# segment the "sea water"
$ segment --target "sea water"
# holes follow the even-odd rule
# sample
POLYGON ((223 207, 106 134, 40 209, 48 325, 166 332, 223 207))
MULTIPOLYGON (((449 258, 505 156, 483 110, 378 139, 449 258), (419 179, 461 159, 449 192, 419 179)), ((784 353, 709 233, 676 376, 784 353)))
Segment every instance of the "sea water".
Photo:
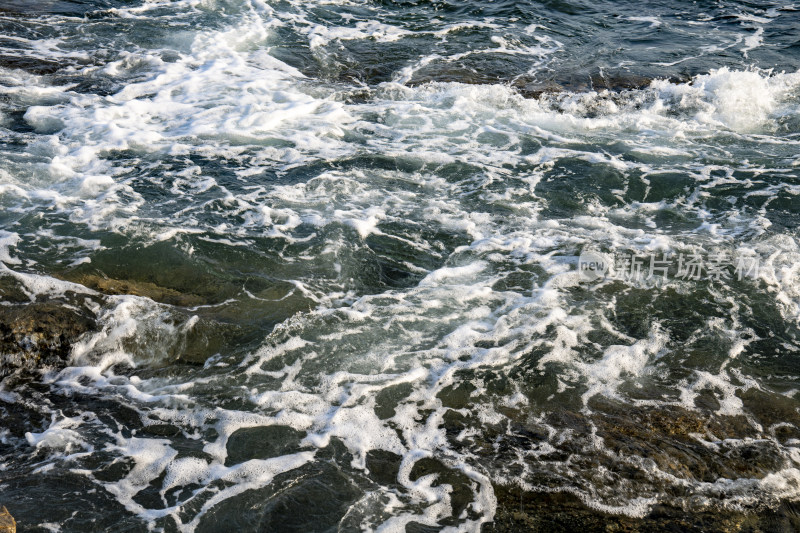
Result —
POLYGON ((597 512, 640 519, 665 506, 687 513, 763 512, 800 498, 800 72, 800 5, 778 2, 453 1, 249 0, 8 0, 0 3, 0 278, 21 297, 0 294, 3 306, 48 301, 94 315, 97 325, 74 342, 64 365, 9 372, 0 385, 0 500, 28 530, 55 531, 480 531, 499 519, 506 494, 566 493, 597 512), (585 275, 587 252, 608 261, 598 275, 585 275))

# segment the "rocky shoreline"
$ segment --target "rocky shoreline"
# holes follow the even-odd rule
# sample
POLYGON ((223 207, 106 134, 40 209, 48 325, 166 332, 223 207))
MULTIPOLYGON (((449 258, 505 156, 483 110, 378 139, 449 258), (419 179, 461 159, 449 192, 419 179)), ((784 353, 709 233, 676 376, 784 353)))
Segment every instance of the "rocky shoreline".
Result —
POLYGON ((84 295, 68 293, 61 297, 38 297, 32 301, 25 292, 19 282, 10 276, 0 277, 0 379, 17 370, 30 371, 64 367, 67 363, 74 343, 86 333, 97 329, 97 318, 92 309, 99 302, 84 295))
POLYGON ((796 502, 784 502, 775 509, 765 508, 748 513, 721 509, 698 512, 661 505, 656 505, 647 516, 640 518, 605 513, 586 505, 573 495, 562 492, 546 493, 540 492, 532 493, 513 486, 495 486, 495 494, 498 499, 498 506, 494 521, 484 526, 483 533, 514 533, 522 531, 546 531, 550 533, 566 533, 578 531, 589 533, 598 532, 653 533, 666 531, 707 533, 780 532, 800 531, 800 505, 796 502))

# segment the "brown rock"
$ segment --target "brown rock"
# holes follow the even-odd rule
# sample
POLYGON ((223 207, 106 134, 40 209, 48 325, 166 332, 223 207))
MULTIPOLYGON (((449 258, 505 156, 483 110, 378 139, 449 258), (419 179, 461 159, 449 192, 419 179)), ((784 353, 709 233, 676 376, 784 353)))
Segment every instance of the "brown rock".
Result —
POLYGON ((61 275, 62 279, 80 284, 107 295, 120 295, 125 294, 146 297, 158 302, 176 306, 191 307, 207 303, 205 299, 197 295, 180 292, 174 289, 163 287, 149 282, 133 280, 120 280, 97 275, 72 272, 61 275))
POLYGON ((524 98, 533 99, 537 99, 544 94, 553 94, 562 92, 566 89, 561 85, 551 80, 541 82, 537 82, 523 79, 519 79, 512 84, 516 89, 524 98))
POLYGON ((94 315, 84 307, 83 302, 57 299, 32 302, 16 302, 12 300, 0 306, 0 378, 19 368, 31 370, 44 367, 62 366, 68 359, 73 344, 81 335, 96 328, 96 321, 94 315))
POLYGON ((484 525, 481 533, 508 533, 524 531, 570 532, 579 531, 586 533, 600 532, 660 533, 665 531, 734 533, 760 531, 797 531, 800 522, 794 503, 786 501, 774 509, 760 508, 748 513, 724 510, 689 511, 664 505, 656 505, 647 516, 640 518, 609 514, 587 506, 574 495, 561 492, 543 493, 529 492, 512 485, 495 485, 494 489, 498 502, 497 511, 493 522, 484 525))
POLYGON ((0 533, 16 533, 16 523, 14 519, 8 511, 5 506, 0 506, 0 533))

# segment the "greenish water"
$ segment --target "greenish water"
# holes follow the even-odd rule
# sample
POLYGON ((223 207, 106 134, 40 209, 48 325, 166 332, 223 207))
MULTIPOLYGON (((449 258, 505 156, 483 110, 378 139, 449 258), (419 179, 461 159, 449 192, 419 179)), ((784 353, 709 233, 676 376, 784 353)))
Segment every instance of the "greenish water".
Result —
MULTIPOLYGON (((566 494, 577 503, 562 504, 588 531, 599 517, 657 526, 666 509, 717 530, 790 509, 800 494, 798 388, 800 125, 800 12, 794 5, 766 2, 474 2, 60 1, 0 3, 0 327, 2 350, 19 340, 21 352, 41 341, 25 324, 64 322, 64 332, 77 331, 64 361, 18 368, 5 359, 0 386, 0 500, 28 530, 189 531, 481 531, 550 528, 537 521, 566 494), (594 280, 582 268, 589 251, 618 264, 594 280), (655 258, 669 261, 658 284, 648 269, 655 258), (685 268, 691 256, 703 263, 696 279, 685 268), (640 263, 639 276, 624 259, 640 263)), ((791 531, 790 518, 764 528, 791 531)))

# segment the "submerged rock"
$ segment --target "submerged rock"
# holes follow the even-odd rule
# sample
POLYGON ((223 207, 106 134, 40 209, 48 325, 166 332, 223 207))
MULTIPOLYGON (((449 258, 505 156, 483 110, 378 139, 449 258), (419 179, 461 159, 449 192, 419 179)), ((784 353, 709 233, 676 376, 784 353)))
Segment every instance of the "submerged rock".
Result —
MULTIPOLYGON (((564 92, 580 93, 593 91, 598 92, 607 91, 611 93, 617 93, 629 90, 640 90, 649 87, 655 78, 626 72, 619 72, 611 74, 604 72, 592 74, 558 75, 551 78, 542 80, 523 77, 517 78, 511 84, 523 97, 538 99, 543 95, 564 92)), ((676 82, 680 80, 670 80, 676 82)))
POLYGON ((109 295, 130 295, 146 297, 158 302, 183 307, 190 307, 207 303, 206 299, 197 295, 183 292, 170 288, 160 286, 150 282, 134 280, 124 280, 108 278, 100 275, 77 272, 71 272, 61 275, 62 279, 83 285, 98 292, 109 295))
POLYGON ((573 531, 594 532, 660 532, 665 531, 700 532, 713 531, 723 533, 754 531, 800 531, 800 518, 797 503, 785 502, 775 509, 761 509, 751 513, 737 512, 726 509, 693 512, 667 506, 657 505, 645 516, 641 518, 606 513, 585 504, 575 496, 564 492, 542 493, 527 492, 515 486, 505 486, 495 485, 495 491, 498 501, 497 511, 493 522, 485 525, 482 533, 499 533, 527 531, 569 532, 573 531))
POLYGON ((539 82, 521 79, 522 80, 515 80, 512 85, 524 98, 531 99, 537 99, 545 94, 553 94, 565 91, 565 87, 556 82, 551 80, 549 81, 539 82))
POLYGON ((649 86, 652 82, 654 78, 628 73, 614 73, 612 74, 601 73, 590 76, 590 79, 592 88, 597 91, 603 90, 618 91, 636 89, 643 89, 649 86))
POLYGON ((104 250, 94 254, 89 262, 55 274, 59 278, 83 285, 108 295, 119 295, 123 294, 147 297, 160 303, 183 307, 193 307, 199 305, 217 304, 237 295, 241 289, 241 284, 230 278, 227 273, 217 268, 215 263, 194 257, 169 242, 160 242, 150 246, 124 248, 120 250, 104 250))
POLYGON ((0 68, 4 68, 14 70, 22 70, 37 75, 43 75, 55 73, 65 66, 57 62, 29 56, 0 55, 0 68))
POLYGON ((0 6, 0 13, 18 16, 25 16, 50 14, 67 15, 81 15, 93 9, 92 2, 81 2, 69 0, 4 0, 0 6))
MULTIPOLYGON (((413 87, 434 82, 446 83, 451 82, 474 85, 495 84, 506 84, 512 87, 525 98, 537 99, 544 95, 566 92, 578 93, 607 91, 611 93, 617 93, 630 90, 640 90, 649 87, 655 78, 650 76, 626 72, 613 72, 558 74, 543 78, 535 78, 528 75, 514 76, 506 76, 496 73, 488 73, 456 65, 449 65, 438 68, 427 68, 414 73, 407 85, 413 87)), ((689 77, 669 79, 673 83, 681 83, 689 81, 689 77)))
POLYGON ((460 83, 474 85, 480 85, 502 83, 508 81, 501 76, 458 65, 440 65, 438 66, 425 68, 415 72, 411 79, 406 84, 412 87, 434 82, 445 83, 460 83))

